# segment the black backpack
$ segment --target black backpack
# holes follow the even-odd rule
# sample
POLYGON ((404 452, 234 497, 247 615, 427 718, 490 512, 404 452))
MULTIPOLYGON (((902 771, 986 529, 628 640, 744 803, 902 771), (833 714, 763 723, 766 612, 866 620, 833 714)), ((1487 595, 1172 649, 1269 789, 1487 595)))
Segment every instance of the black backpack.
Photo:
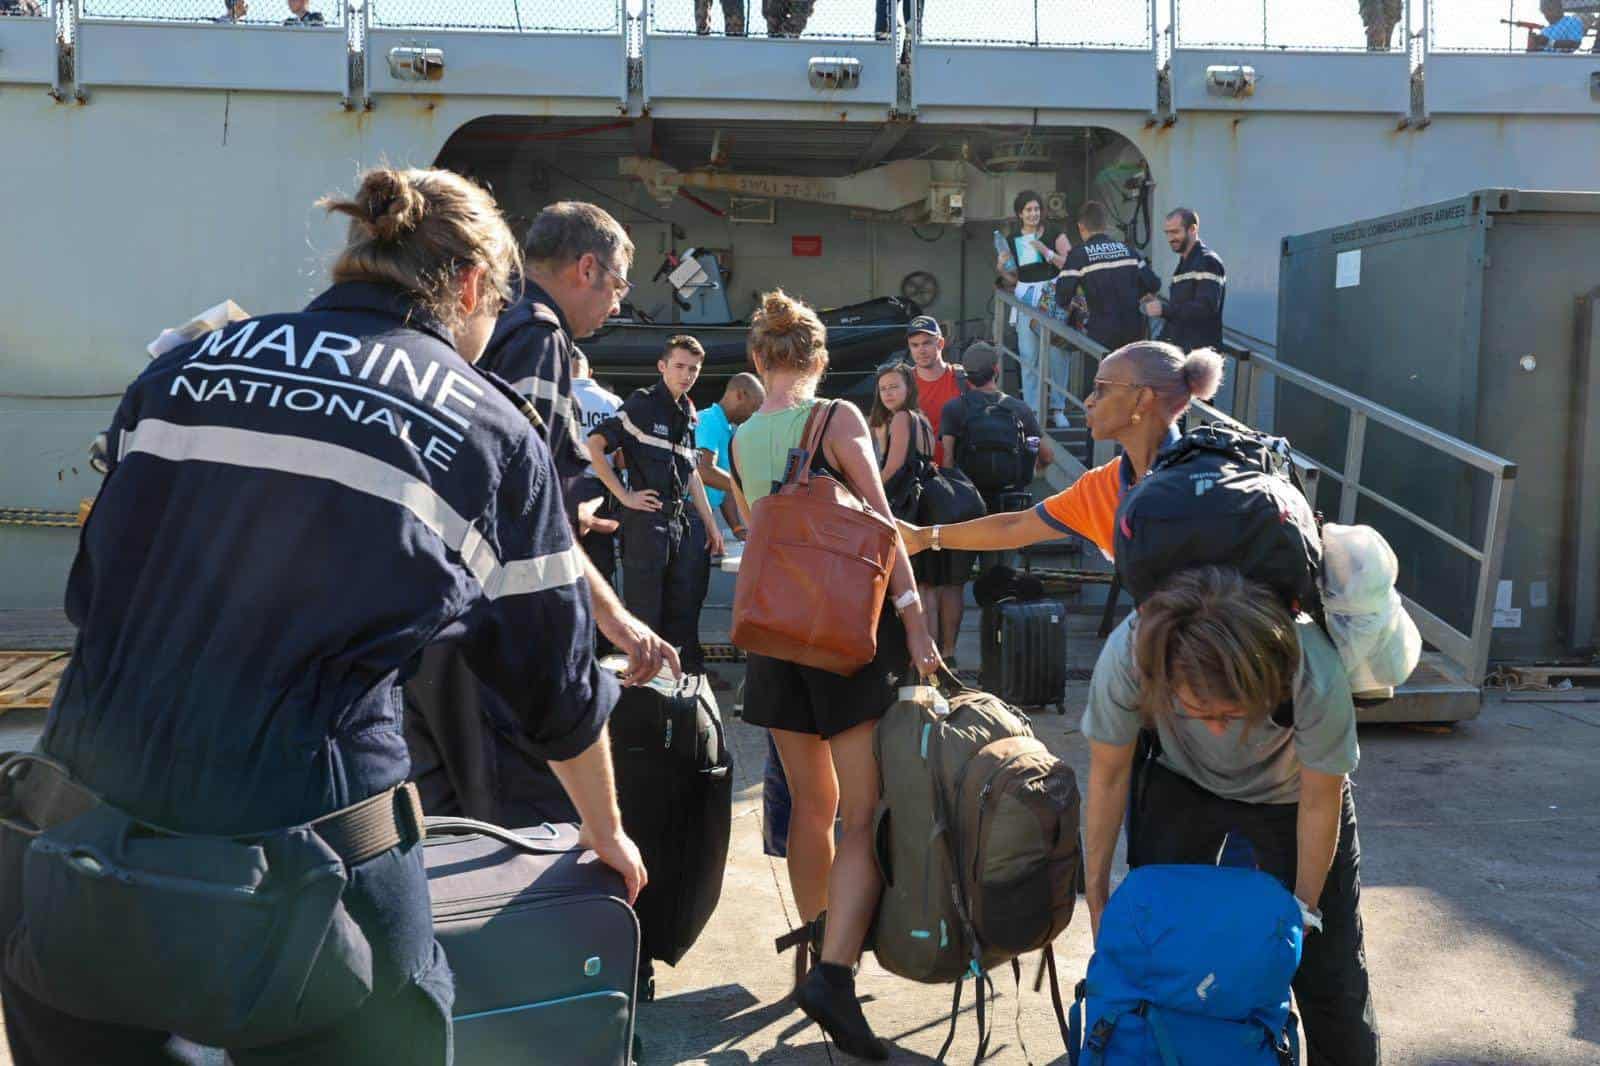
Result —
POLYGON ((957 443, 956 464, 982 493, 991 494, 1010 490, 1028 484, 1026 430, 1020 417, 1004 402, 1005 396, 974 391, 965 394, 962 399, 967 415, 963 431, 957 443))
POLYGON ((1176 571, 1202 565, 1226 565, 1276 590, 1289 607, 1322 621, 1320 586, 1322 547, 1318 520, 1292 467, 1287 440, 1208 424, 1191 431, 1159 452, 1150 473, 1122 500, 1117 512, 1114 548, 1117 575, 1137 606, 1176 571))

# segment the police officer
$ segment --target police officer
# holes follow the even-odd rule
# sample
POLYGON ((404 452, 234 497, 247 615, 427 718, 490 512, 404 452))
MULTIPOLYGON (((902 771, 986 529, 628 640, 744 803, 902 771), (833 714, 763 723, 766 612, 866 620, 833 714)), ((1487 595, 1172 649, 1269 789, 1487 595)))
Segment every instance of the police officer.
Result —
MULTIPOLYGON (((568 517, 580 534, 590 532, 600 495, 579 506, 589 459, 578 438, 573 382, 576 341, 591 334, 616 312, 630 287, 626 279, 634 248, 618 223, 602 209, 583 202, 561 202, 546 207, 534 220, 524 241, 522 296, 500 318, 477 366, 509 382, 549 448, 558 473, 568 517)), ((514 708, 480 680, 468 656, 442 642, 426 651, 405 688, 406 737, 424 809, 430 814, 459 815, 511 826, 570 820, 575 814, 549 768, 524 746, 511 742, 514 708)), ((676 651, 622 605, 610 583, 586 553, 579 552, 600 634, 629 659, 624 683, 648 683, 664 665, 675 673, 680 669, 676 651)))
POLYGON ((704 668, 698 637, 698 617, 708 586, 710 554, 721 554, 725 546, 699 474, 695 438, 696 412, 687 394, 698 377, 705 355, 702 345, 690 335, 669 337, 658 366, 663 378, 652 387, 634 392, 615 416, 602 422, 586 442, 595 473, 623 506, 621 521, 624 597, 627 607, 679 649, 684 668, 695 674, 704 668), (620 447, 629 473, 629 487, 622 486, 606 456, 620 447))
POLYGON ((1164 220, 1164 234, 1171 248, 1180 258, 1165 301, 1154 295, 1147 296, 1141 306, 1149 317, 1164 319, 1168 324, 1161 337, 1186 352, 1199 348, 1220 346, 1222 339, 1222 324, 1225 295, 1225 270, 1222 260, 1199 239, 1199 215, 1189 208, 1179 207, 1169 213, 1164 220))
POLYGON ((1086 333, 1110 351, 1145 338, 1145 323, 1139 307, 1143 295, 1159 291, 1160 281, 1146 262, 1135 254, 1126 244, 1107 235, 1111 221, 1109 212, 1102 203, 1090 200, 1083 205, 1076 225, 1082 241, 1070 250, 1056 284, 1057 307, 1067 307, 1081 288, 1086 297, 1089 314, 1086 333))
MULTIPOLYGON (((360 974, 365 953, 371 992, 344 981, 333 1018, 321 984, 299 1006, 324 1016, 306 1033, 285 1022, 282 1041, 227 1049, 233 1063, 446 1063, 453 981, 433 931, 398 713, 397 681, 429 642, 452 639, 511 709, 526 744, 548 757, 583 817, 585 842, 625 877, 630 897, 645 883, 638 852, 619 824, 604 726, 618 691, 592 660, 587 591, 547 448, 501 384, 472 370, 509 288, 517 249, 490 195, 449 171, 375 169, 352 199, 323 202, 353 220, 330 287, 304 311, 236 322, 157 358, 126 392, 109 429, 113 457, 70 575, 65 604, 79 635, 39 746, 78 784, 33 790, 38 763, 18 782, 8 777, 9 811, 68 839, 92 818, 65 816, 62 795, 98 794, 97 818, 132 817, 188 838, 151 831, 106 861, 152 865, 142 896, 155 915, 180 875, 232 885, 251 870, 187 869, 185 856, 243 835, 321 842, 343 861, 345 925, 321 939, 312 973, 271 971, 257 958, 223 960, 291 982, 290 1003, 320 973, 360 974)), ((94 964, 126 977, 125 995, 223 1018, 236 1003, 202 979, 184 987, 138 986, 142 966, 181 966, 186 956, 139 959, 135 937, 76 944, 58 916, 63 898, 27 895, 19 880, 26 836, 0 829, 0 925, 15 945, 66 945, 7 969, 0 985, 13 1061, 24 1064, 171 1062, 186 1035, 110 1017, 107 1003, 65 992, 55 974, 94 964)), ((171 905, 191 927, 171 951, 210 957, 229 931, 202 928, 213 909, 173 893, 171 905)))
MULTIPOLYGON (((591 378, 587 357, 579 350, 574 350, 572 364, 572 384, 575 424, 585 439, 603 421, 616 414, 622 404, 621 398, 591 378)), ((597 517, 582 536, 581 545, 609 584, 613 580, 616 567, 616 532, 618 524, 613 517, 597 517)), ((577 481, 574 493, 580 503, 600 497, 603 501, 601 510, 609 512, 613 508, 604 485, 594 473, 591 465, 584 477, 577 481)))

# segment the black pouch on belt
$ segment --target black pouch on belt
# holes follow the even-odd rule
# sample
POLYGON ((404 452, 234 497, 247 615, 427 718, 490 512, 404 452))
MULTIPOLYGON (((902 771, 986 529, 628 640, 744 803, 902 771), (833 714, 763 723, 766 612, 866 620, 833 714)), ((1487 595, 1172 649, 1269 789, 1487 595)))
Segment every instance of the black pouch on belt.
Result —
MULTIPOLYGON (((342 903, 349 858, 329 844, 340 836, 303 825, 242 838, 175 834, 132 817, 76 786, 44 780, 65 770, 36 756, 20 756, 0 768, 0 782, 10 789, 9 806, 34 824, 26 828, 6 817, 4 824, 34 836, 22 861, 22 919, 5 947, 7 973, 35 998, 74 1016, 165 1031, 208 1046, 246 1048, 282 1042, 327 1026, 361 1005, 372 991, 372 947, 342 903), (77 794, 73 802, 58 801, 63 788, 77 794)), ((393 792, 377 798, 395 806, 393 792)))

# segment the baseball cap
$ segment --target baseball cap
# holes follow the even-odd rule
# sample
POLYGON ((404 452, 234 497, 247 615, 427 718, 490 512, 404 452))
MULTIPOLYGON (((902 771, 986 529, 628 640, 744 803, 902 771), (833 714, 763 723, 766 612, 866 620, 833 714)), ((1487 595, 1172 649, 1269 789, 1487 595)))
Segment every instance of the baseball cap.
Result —
POLYGON ((999 364, 999 352, 992 344, 980 341, 969 346, 962 355, 961 361, 969 375, 981 376, 997 369, 999 364))
POLYGON ((938 337, 942 337, 942 330, 937 319, 929 315, 920 315, 913 318, 907 326, 907 337, 920 333, 926 333, 938 337))

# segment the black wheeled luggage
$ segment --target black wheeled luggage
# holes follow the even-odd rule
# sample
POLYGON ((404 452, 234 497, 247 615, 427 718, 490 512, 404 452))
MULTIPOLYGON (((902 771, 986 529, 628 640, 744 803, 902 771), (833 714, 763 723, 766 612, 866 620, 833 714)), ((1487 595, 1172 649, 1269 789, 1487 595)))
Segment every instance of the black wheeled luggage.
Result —
POLYGON ((719 901, 731 829, 732 757, 708 677, 691 674, 677 681, 664 671, 651 684, 624 689, 609 724, 617 791, 624 828, 640 849, 648 874, 648 883, 636 902, 644 957, 675 965, 689 950, 709 920, 719 901))
POLYGON ((572 1063, 629 1066, 631 1055, 640 931, 620 876, 578 846, 578 828, 568 824, 509 830, 467 819, 428 818, 424 855, 436 935, 455 974, 455 1062, 460 1066, 565 1066, 572 1063))
POLYGON ((1067 613, 1060 603, 1049 599, 1026 602, 1002 600, 983 607, 982 622, 981 687, 1007 703, 1020 707, 1038 707, 1053 704, 1059 713, 1065 713, 1064 693, 1067 677, 1067 613))

